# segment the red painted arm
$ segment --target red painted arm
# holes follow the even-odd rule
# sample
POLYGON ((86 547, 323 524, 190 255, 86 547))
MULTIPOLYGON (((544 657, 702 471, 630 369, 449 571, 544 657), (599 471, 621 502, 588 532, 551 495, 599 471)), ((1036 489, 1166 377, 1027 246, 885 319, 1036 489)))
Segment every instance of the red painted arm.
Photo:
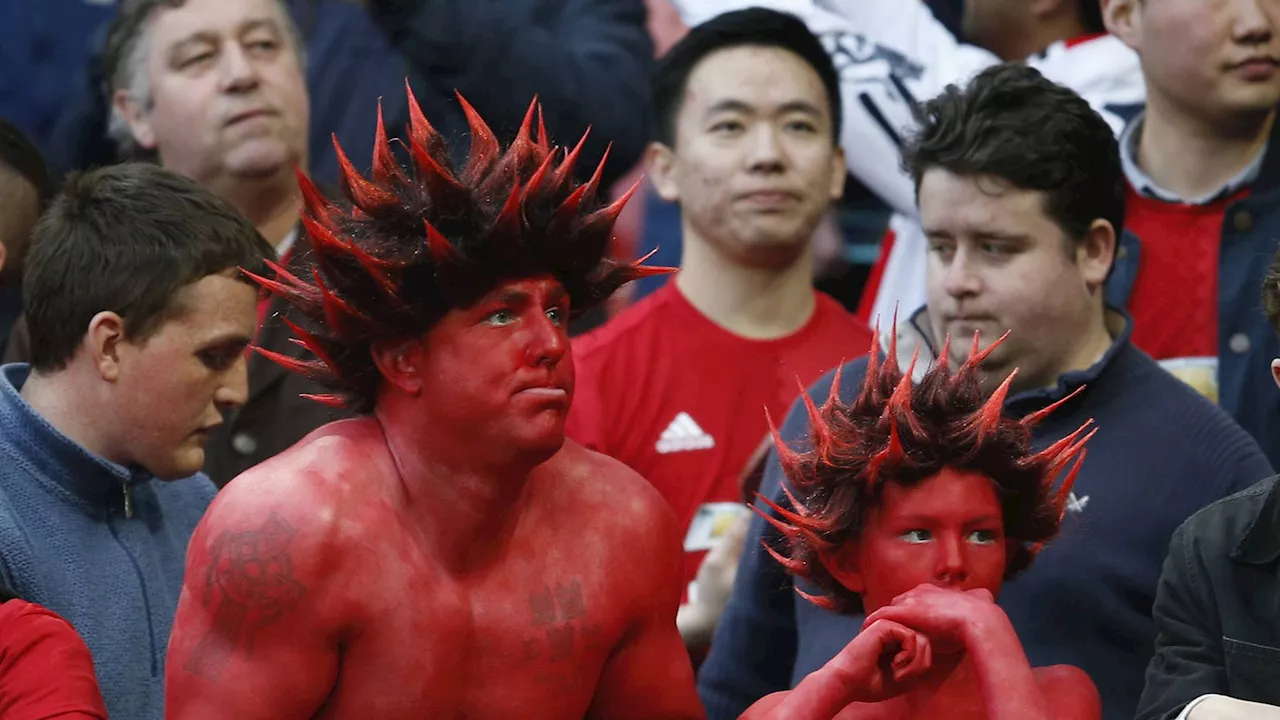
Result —
POLYGON ((220 493, 193 535, 188 551, 185 579, 171 636, 166 666, 166 719, 195 720, 222 718, 286 720, 312 718, 329 694, 338 673, 338 645, 326 614, 325 565, 331 558, 324 529, 316 519, 326 510, 302 496, 288 504, 250 495, 249 488, 260 494, 263 486, 233 482, 220 493))
POLYGON ((1028 661, 1011 623, 986 590, 962 592, 929 585, 922 585, 894 600, 893 604, 876 610, 867 617, 868 624, 883 620, 896 621, 930 637, 936 646, 961 645, 975 669, 988 720, 1097 720, 1100 714, 1096 689, 1082 671, 1067 668, 1060 678, 1049 677, 1050 682, 1042 683, 1028 661))
POLYGON ((626 518, 619 518, 616 526, 620 535, 612 539, 622 551, 615 571, 627 575, 635 605, 633 625, 604 667, 588 717, 609 720, 701 720, 706 716, 696 692, 691 661, 677 628, 675 621, 683 590, 681 533, 666 502, 647 482, 639 480, 626 518))
POLYGON ((810 674, 788 693, 776 693, 760 700, 746 711, 740 720, 828 720, 836 715, 847 705, 857 702, 878 702, 908 691, 916 679, 932 665, 932 651, 927 638, 896 622, 881 620, 870 625, 850 642, 841 653, 817 671, 810 674))

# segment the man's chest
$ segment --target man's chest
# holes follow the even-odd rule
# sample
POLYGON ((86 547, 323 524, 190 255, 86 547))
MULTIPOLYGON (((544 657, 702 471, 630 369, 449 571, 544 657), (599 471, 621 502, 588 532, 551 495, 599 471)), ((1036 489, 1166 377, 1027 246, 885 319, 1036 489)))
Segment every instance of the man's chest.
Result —
POLYGON ((427 563, 403 566, 397 579, 381 583, 358 638, 344 654, 337 689, 324 718, 384 718, 582 718, 588 710, 605 663, 627 629, 625 610, 615 590, 598 576, 603 569, 587 551, 577 558, 568 552, 541 552, 529 547, 529 558, 479 580, 447 580, 427 563))

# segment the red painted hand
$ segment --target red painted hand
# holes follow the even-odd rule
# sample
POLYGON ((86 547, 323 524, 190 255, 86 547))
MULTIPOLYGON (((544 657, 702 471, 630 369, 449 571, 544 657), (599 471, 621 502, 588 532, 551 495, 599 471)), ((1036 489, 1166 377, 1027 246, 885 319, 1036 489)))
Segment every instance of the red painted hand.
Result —
POLYGON ((974 630, 994 613, 1001 613, 990 592, 984 589, 961 591, 928 584, 923 584, 895 598, 891 605, 882 607, 868 615, 864 623, 864 629, 881 620, 889 620, 905 626, 928 637, 935 651, 945 655, 964 651, 974 630))
POLYGON ((929 638, 889 619, 871 623, 833 659, 832 665, 848 683, 860 689, 855 702, 877 702, 900 695, 910 690, 918 678, 932 666, 932 653, 929 638))

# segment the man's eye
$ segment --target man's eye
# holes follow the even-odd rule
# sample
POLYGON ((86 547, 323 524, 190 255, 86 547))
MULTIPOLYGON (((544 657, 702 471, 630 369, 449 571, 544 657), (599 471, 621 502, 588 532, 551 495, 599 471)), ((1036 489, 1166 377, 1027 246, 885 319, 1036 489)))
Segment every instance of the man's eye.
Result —
POLYGON ((222 371, 232 367, 239 353, 215 352, 202 352, 198 354, 201 361, 207 368, 216 371, 222 371))
POLYGON ((910 543, 923 543, 928 542, 931 538, 931 533, 927 530, 917 529, 904 532, 901 536, 903 539, 910 543))
POLYGON ((562 308, 550 308, 546 314, 548 318, 552 320, 555 325, 559 326, 563 324, 567 315, 566 311, 562 308))
POLYGON ((492 312, 484 319, 488 324, 500 326, 509 324, 515 320, 515 315, 509 310, 503 309, 492 312))
POLYGON ((998 538, 998 534, 992 530, 976 530, 969 534, 969 541, 981 545, 987 545, 995 543, 998 538))

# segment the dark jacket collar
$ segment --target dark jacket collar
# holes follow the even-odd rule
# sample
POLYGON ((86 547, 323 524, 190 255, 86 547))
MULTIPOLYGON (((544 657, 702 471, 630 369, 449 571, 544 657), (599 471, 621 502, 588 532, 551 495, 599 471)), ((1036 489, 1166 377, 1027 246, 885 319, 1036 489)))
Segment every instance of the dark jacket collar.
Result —
POLYGON ((76 505, 95 517, 109 509, 123 507, 125 487, 152 480, 153 476, 144 470, 127 468, 95 455, 59 431, 21 398, 20 391, 31 371, 28 364, 0 365, 0 441, 16 446, 23 460, 30 464, 38 478, 49 480, 60 490, 74 498, 76 505))
POLYGON ((1232 560, 1246 564, 1257 565, 1265 565, 1275 562, 1280 556, 1280 482, 1275 482, 1267 493, 1263 501, 1244 536, 1230 554, 1232 560))

